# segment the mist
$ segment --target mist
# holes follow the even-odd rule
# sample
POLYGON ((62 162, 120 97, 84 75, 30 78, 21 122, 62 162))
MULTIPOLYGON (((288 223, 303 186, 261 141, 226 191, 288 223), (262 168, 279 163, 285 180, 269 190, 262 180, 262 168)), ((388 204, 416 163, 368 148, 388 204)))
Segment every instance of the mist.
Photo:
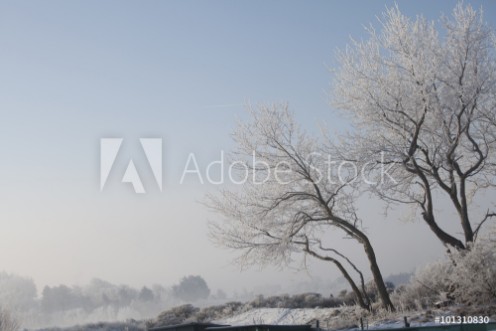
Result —
MULTIPOLYGON (((225 289, 211 289, 203 277, 198 275, 185 276, 170 286, 155 284, 147 286, 135 287, 123 284, 117 284, 97 278, 81 286, 61 284, 56 286, 45 286, 38 289, 32 278, 0 271, 0 308, 10 311, 23 329, 35 329, 57 327, 66 327, 101 322, 147 321, 155 318, 164 311, 174 307, 186 304, 192 304, 197 307, 203 307, 222 304, 233 301, 244 302, 256 299, 261 296, 292 295, 306 293, 314 293, 331 298, 338 295, 349 287, 343 277, 332 280, 317 278, 311 280, 294 282, 289 287, 274 283, 231 292, 225 289)), ((386 278, 397 286, 407 282, 411 274, 401 273, 386 278)))
POLYGON ((81 286, 74 286, 62 284, 57 286, 45 286, 38 290, 32 278, 1 272, 0 277, 0 299, 1 307, 10 311, 24 328, 61 327, 103 321, 122 321, 130 319, 142 320, 155 317, 164 309, 187 302, 197 303, 201 305, 219 300, 215 294, 211 294, 207 284, 201 276, 186 276, 176 284, 168 287, 156 284, 137 288, 121 284, 116 284, 96 278, 81 286))
POLYGON ((55 286, 46 286, 38 290, 32 278, 4 272, 0 272, 0 307, 11 312, 23 328, 34 329, 53 327, 65 327, 90 323, 123 321, 130 320, 147 320, 155 318, 162 312, 173 307, 189 303, 199 307, 221 304, 231 301, 247 301, 255 299, 262 294, 266 296, 274 295, 306 293, 321 293, 323 297, 338 293, 347 287, 343 278, 339 278, 333 281, 325 281, 319 278, 308 281, 300 281, 288 287, 277 284, 268 284, 264 286, 256 286, 249 290, 245 288, 231 293, 223 289, 211 290, 206 282, 201 276, 195 275, 185 276, 175 284, 168 286, 156 284, 148 286, 137 287, 121 284, 116 284, 96 278, 81 286, 63 284, 55 286))

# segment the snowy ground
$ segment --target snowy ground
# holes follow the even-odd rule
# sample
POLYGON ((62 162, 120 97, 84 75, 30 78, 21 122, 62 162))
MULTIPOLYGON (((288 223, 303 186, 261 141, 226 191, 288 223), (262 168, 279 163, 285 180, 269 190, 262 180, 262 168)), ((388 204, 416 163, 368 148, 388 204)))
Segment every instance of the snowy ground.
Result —
MULTIPOLYGON (((280 308, 266 308, 254 309, 228 318, 216 320, 215 323, 234 325, 267 324, 283 325, 294 324, 311 324, 315 325, 315 321, 319 320, 321 329, 331 329, 335 330, 340 329, 358 330, 360 322, 360 312, 354 307, 341 307, 337 308, 294 309, 280 308)), ((391 329, 404 327, 403 315, 401 312, 382 317, 376 316, 373 321, 366 317, 363 318, 364 327, 369 330, 380 329, 391 329)), ((433 310, 428 313, 424 312, 410 312, 406 315, 411 326, 426 326, 441 325, 435 323, 435 316, 446 315, 450 311, 433 310)))
POLYGON ((359 319, 355 314, 355 307, 345 307, 343 308, 324 308, 302 309, 274 308, 266 308, 254 309, 232 317, 214 321, 222 324, 237 325, 264 324, 286 325, 293 324, 311 324, 315 325, 316 320, 319 320, 321 328, 326 329, 357 328, 359 324, 359 319))
POLYGON ((312 321, 317 319, 322 320, 330 315, 334 308, 327 308, 323 309, 319 308, 311 309, 299 309, 277 308, 262 308, 258 309, 254 309, 238 315, 228 318, 216 321, 217 322, 223 324, 236 325, 259 324, 273 324, 278 325, 301 324, 311 323, 312 321))

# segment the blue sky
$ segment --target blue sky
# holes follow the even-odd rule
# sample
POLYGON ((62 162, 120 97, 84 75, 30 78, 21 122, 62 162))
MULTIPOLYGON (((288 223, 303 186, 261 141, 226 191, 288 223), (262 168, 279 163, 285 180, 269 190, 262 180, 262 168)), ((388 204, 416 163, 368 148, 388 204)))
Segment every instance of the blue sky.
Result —
MULTIPOLYGON (((327 94, 332 78, 328 68, 334 66, 334 51, 345 46, 350 37, 364 38, 364 25, 374 23, 385 7, 395 3, 388 1, 1 1, 0 6, 0 147, 3 156, 0 165, 0 269, 33 277, 38 285, 84 282, 93 277, 137 285, 156 283, 170 284, 189 273, 202 274, 213 287, 234 286, 233 277, 246 277, 250 287, 281 276, 272 270, 242 274, 228 263, 229 254, 212 246, 206 238, 206 220, 213 217, 198 202, 210 188, 192 183, 179 187, 178 182, 188 154, 196 153, 202 165, 219 157, 219 152, 232 146, 229 135, 247 103, 288 101, 298 119, 309 131, 325 120, 332 129, 341 129, 347 123, 331 112, 327 94), (137 196, 115 179, 104 192, 99 192, 99 138, 123 136, 126 146, 122 160, 133 154, 139 137, 164 137, 164 193, 152 190, 145 197, 137 196)), ((399 8, 410 17, 421 14, 431 19, 450 13, 456 1, 399 1, 399 8)), ((398 272, 443 254, 442 247, 433 241, 407 263, 385 263, 387 272, 398 272)), ((496 3, 489 1, 465 1, 476 7, 484 6, 486 20, 494 26, 496 3)), ((316 265, 314 273, 333 272, 316 265)), ((308 275, 294 274, 287 279, 303 279, 308 275)), ((399 228, 411 227, 420 231, 421 225, 409 224, 399 228)), ((387 244, 378 251, 387 256, 387 244)))

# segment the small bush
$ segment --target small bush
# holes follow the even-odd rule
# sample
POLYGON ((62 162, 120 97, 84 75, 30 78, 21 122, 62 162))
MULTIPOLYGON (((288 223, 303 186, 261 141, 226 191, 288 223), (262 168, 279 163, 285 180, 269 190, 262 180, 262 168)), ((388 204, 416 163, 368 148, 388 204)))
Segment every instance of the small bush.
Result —
POLYGON ((492 233, 489 233, 475 242, 468 251, 458 252, 453 252, 453 260, 455 264, 454 271, 451 275, 451 294, 459 303, 463 303, 471 305, 488 305, 496 302, 496 226, 494 226, 492 233))
POLYGON ((20 329, 20 324, 18 320, 7 310, 2 308, 0 308, 0 331, 16 331, 20 329))
POLYGON ((478 307, 487 307, 496 304, 496 225, 484 236, 480 238, 466 250, 460 251, 452 250, 446 260, 430 264, 416 272, 409 284, 400 287, 392 294, 392 299, 397 308, 405 310, 419 310, 432 307, 436 305, 444 305, 452 303, 463 304, 478 307))

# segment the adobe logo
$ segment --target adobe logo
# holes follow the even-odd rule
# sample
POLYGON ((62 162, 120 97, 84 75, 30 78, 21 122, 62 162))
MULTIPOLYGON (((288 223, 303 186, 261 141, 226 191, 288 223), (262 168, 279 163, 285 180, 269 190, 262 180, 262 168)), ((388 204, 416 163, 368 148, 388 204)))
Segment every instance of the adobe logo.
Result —
MULTIPOLYGON (((100 190, 102 192, 116 159, 122 144, 124 138, 102 138, 100 141, 100 190)), ((162 138, 141 138, 140 143, 143 149, 146 159, 148 162, 160 191, 162 192, 162 138)), ((121 180, 124 183, 132 183, 135 193, 142 194, 146 193, 140 176, 132 159, 131 159, 128 164, 124 174, 121 180)))

